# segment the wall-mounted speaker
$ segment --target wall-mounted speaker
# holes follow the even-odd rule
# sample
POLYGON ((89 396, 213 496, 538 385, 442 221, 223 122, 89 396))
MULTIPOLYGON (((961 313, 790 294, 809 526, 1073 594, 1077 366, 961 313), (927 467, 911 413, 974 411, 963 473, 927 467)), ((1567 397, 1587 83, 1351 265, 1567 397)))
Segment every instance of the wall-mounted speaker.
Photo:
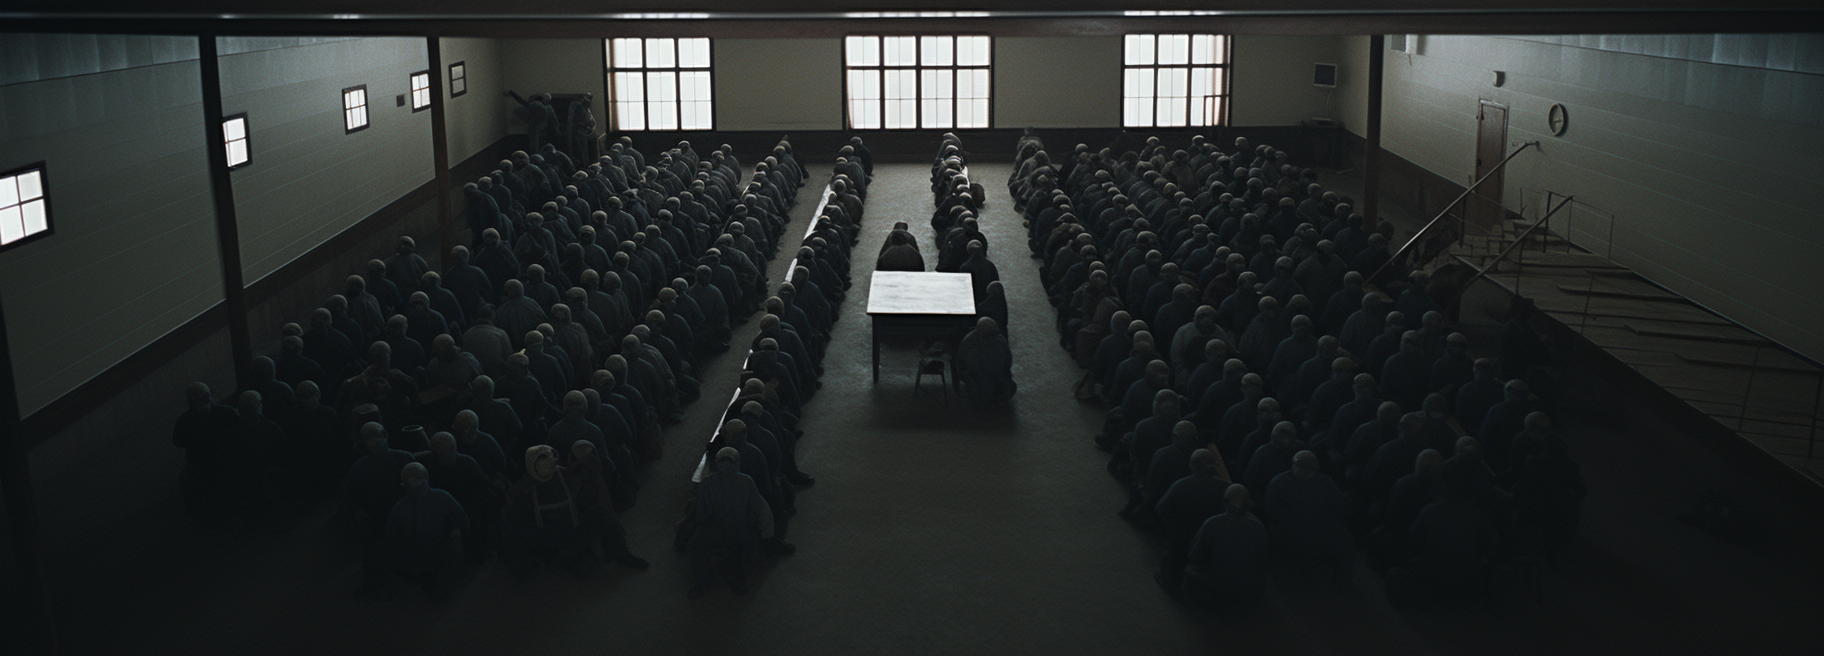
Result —
POLYGON ((1321 87, 1332 88, 1337 85, 1337 65, 1326 63, 1316 63, 1314 67, 1314 85, 1321 87))

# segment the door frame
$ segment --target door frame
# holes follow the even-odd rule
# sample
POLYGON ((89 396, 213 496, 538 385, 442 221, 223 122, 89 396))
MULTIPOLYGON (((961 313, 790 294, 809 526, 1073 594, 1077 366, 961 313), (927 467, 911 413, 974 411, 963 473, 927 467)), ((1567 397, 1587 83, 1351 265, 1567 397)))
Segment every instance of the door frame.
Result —
MULTIPOLYGON (((1504 222, 1506 210, 1501 201, 1504 185, 1505 172, 1500 172, 1492 177, 1466 199, 1467 208, 1462 209, 1469 220, 1484 228, 1498 226, 1504 222)), ((1507 135, 1511 110, 1506 104, 1479 97, 1477 109, 1477 127, 1474 154, 1476 161, 1470 182, 1472 184, 1486 174, 1481 149, 1484 138, 1484 130, 1489 124, 1486 114, 1488 107, 1498 108, 1502 114, 1499 129, 1501 149, 1495 160, 1487 165, 1496 167, 1507 154, 1507 135)))

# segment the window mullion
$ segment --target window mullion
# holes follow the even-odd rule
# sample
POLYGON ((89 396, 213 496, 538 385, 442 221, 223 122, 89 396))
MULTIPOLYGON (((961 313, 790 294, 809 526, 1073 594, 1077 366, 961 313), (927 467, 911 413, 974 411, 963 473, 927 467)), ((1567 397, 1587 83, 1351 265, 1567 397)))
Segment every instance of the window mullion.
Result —
POLYGON ((681 90, 682 62, 679 58, 681 54, 681 39, 672 39, 673 51, 673 61, 674 67, 672 68, 673 96, 670 102, 674 105, 672 112, 676 121, 675 129, 682 132, 684 128, 682 108, 683 104, 681 90))

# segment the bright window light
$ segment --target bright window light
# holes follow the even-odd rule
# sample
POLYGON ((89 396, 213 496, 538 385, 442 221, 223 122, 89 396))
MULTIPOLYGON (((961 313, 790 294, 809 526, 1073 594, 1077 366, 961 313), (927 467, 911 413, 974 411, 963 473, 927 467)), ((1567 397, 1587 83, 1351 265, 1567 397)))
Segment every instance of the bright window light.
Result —
POLYGON ((345 121, 345 133, 352 133, 369 127, 367 100, 367 89, 365 84, 345 89, 342 92, 345 121))
POLYGON ((450 93, 450 97, 453 98, 460 96, 466 93, 466 62, 457 62, 449 65, 450 93))
POLYGON ((990 36, 850 36, 845 38, 845 80, 848 121, 850 129, 949 129, 986 128, 990 126, 991 54, 990 36))
POLYGON ((248 144, 248 134, 247 115, 243 113, 224 118, 223 125, 223 134, 227 165, 230 170, 247 166, 250 162, 250 152, 248 144))
POLYGON ((1227 120, 1229 44, 1227 35, 1193 34, 1131 34, 1125 36, 1123 66, 1123 123, 1125 127, 1196 127, 1225 125, 1227 120))
POLYGON ((608 59, 607 79, 610 91, 611 120, 616 130, 626 131, 712 130, 714 126, 711 40, 707 38, 613 38, 604 43, 608 59))
POLYGON ((51 224, 46 196, 45 164, 41 162, 0 174, 0 248, 8 248, 51 234, 51 224))
POLYGON ((430 107, 431 101, 429 82, 430 71, 423 71, 410 75, 411 103, 413 112, 421 111, 430 107))

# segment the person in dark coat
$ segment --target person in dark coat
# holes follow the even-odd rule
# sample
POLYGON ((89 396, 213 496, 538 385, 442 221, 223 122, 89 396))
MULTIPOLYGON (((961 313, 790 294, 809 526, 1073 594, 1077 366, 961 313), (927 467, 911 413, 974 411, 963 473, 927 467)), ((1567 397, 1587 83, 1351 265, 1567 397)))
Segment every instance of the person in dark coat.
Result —
POLYGON ((1447 596, 1458 597, 1479 592, 1485 583, 1489 557, 1495 548, 1497 536, 1495 528, 1474 498, 1474 492, 1451 484, 1453 478, 1447 475, 1444 498, 1425 507, 1408 531, 1407 540, 1410 557, 1408 563, 1418 578, 1447 596))
POLYGON ((390 448, 386 430, 380 423, 369 422, 361 426, 360 434, 366 455, 354 463, 343 482, 339 506, 345 511, 361 510, 366 514, 363 535, 369 543, 380 539, 393 506, 401 496, 400 475, 406 465, 415 462, 412 453, 390 448))
POLYGON ((1514 528, 1516 537, 1526 549, 1540 554, 1549 561, 1564 549, 1575 535, 1580 523, 1582 502, 1588 493, 1578 465, 1570 460, 1564 441, 1555 434, 1547 433, 1538 440, 1538 452, 1519 464, 1520 472, 1512 487, 1514 528))
POLYGON ((979 405, 992 405, 1004 403, 1016 393, 1017 387, 1012 374, 1012 353, 1006 337, 1000 331, 998 325, 993 318, 979 317, 976 328, 962 338, 958 345, 956 358, 957 378, 961 381, 964 397, 979 405))
POLYGON ((1455 416, 1466 431, 1474 430, 1479 434, 1480 428, 1490 408, 1505 399, 1504 383, 1496 377, 1496 363, 1490 358, 1480 358, 1474 361, 1472 379, 1459 387, 1455 392, 1455 416))
POLYGON ((186 511, 194 515, 202 512, 216 499, 221 487, 227 455, 224 441, 239 419, 235 408, 213 402, 209 386, 200 382, 193 382, 185 389, 189 409, 175 421, 172 441, 174 446, 185 449, 186 464, 179 477, 184 493, 186 511))
POLYGON ((970 241, 967 246, 967 258, 958 266, 958 272, 970 274, 975 298, 978 302, 986 297, 987 293, 986 289, 989 284, 1000 280, 997 266, 986 256, 986 249, 981 241, 970 241))
POLYGON ((548 445, 539 444, 528 448, 524 460, 528 473, 507 493, 501 527, 502 559, 520 576, 528 576, 543 562, 567 563, 580 574, 582 552, 590 552, 599 541, 607 557, 634 569, 647 569, 647 562, 634 556, 627 550, 624 530, 601 499, 607 494, 598 470, 592 473, 589 466, 597 460, 590 451, 569 468, 557 465, 557 452, 548 445))
POLYGON ((366 579, 359 596, 387 598, 387 584, 392 573, 429 571, 434 591, 439 594, 447 593, 461 567, 464 534, 470 530, 470 518, 462 505, 447 491, 432 487, 426 465, 413 462, 403 466, 399 479, 404 495, 391 508, 386 520, 383 537, 367 550, 364 560, 366 579))
POLYGON ((1224 493, 1224 512, 1205 521, 1196 534, 1187 553, 1182 590, 1187 597, 1202 604, 1234 609, 1247 607, 1263 595, 1266 587, 1266 569, 1270 546, 1268 531, 1249 511, 1251 495, 1245 486, 1233 483, 1224 493))
POLYGON ((1406 557, 1406 536, 1424 508, 1442 498, 1444 492, 1443 459, 1439 450, 1425 449, 1417 457, 1413 472, 1399 479, 1385 503, 1376 508, 1379 526, 1370 534, 1368 541, 1384 562, 1403 563, 1406 557))
POLYGON ((704 595, 714 574, 714 559, 723 555, 724 576, 737 594, 746 594, 746 571, 758 559, 760 542, 773 528, 772 512, 753 479, 741 471, 741 454, 734 447, 723 447, 716 452, 712 472, 696 484, 692 516, 694 527, 687 546, 692 571, 692 586, 688 594, 693 599, 704 595))
POLYGON ((986 285, 986 295, 978 299, 976 306, 977 316, 993 319, 998 327, 1004 331, 1008 329, 1008 306, 1002 281, 997 280, 986 285))
POLYGON ((1332 478, 1322 473, 1317 455, 1309 451, 1300 451, 1292 459, 1292 469, 1274 478, 1269 487, 1265 508, 1271 523, 1269 528, 1274 550, 1291 556, 1314 560, 1339 581, 1347 581, 1353 563, 1354 549, 1349 535, 1340 518, 1344 500, 1341 491, 1332 478))
POLYGON ((1200 448, 1192 452, 1189 460, 1190 474, 1172 483, 1155 505, 1154 516, 1166 539, 1159 570, 1154 579, 1168 591, 1177 592, 1181 587, 1186 555, 1198 531, 1207 520, 1223 511, 1223 494, 1230 484, 1221 471, 1220 457, 1215 451, 1200 448))

